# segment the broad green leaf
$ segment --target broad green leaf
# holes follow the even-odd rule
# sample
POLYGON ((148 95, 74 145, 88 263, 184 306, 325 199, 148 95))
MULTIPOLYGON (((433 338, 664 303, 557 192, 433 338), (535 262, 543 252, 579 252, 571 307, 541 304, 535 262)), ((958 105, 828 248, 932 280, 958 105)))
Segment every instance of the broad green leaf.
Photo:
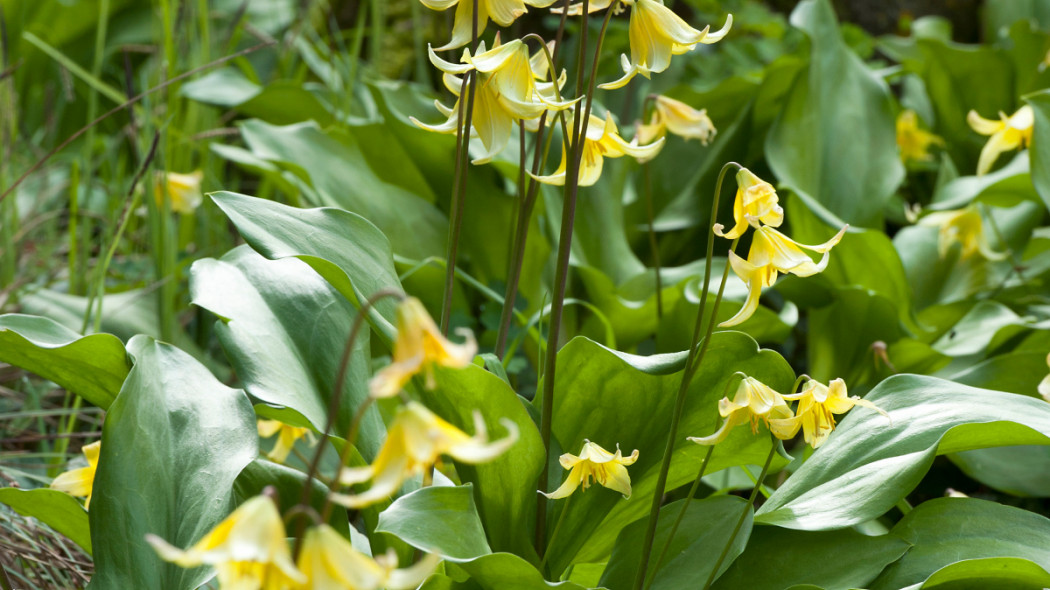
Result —
MULTIPOLYGON (((358 308, 373 295, 382 289, 401 291, 388 240, 372 223, 356 214, 333 208, 300 209, 235 193, 222 192, 212 195, 213 200, 229 217, 247 243, 270 260, 296 256, 307 263, 358 308)), ((395 313, 395 301, 387 298, 376 305, 368 320, 386 343, 392 342, 394 331, 392 323, 395 313)))
POLYGON ((1021 332, 1029 322, 1004 305, 993 301, 981 301, 976 304, 950 331, 933 343, 932 347, 943 354, 954 356, 967 356, 976 355, 983 356, 992 351, 988 350, 993 341, 1002 338, 1001 334, 1015 334, 1021 332))
POLYGON ((857 288, 837 289, 837 298, 832 304, 811 311, 807 335, 808 342, 807 355, 810 377, 825 383, 836 378, 843 378, 848 385, 867 388, 877 380, 878 361, 873 347, 876 342, 893 343, 901 337, 897 307, 885 297, 857 288))
POLYGON ((415 547, 429 553, 434 553, 452 561, 464 561, 492 553, 486 540, 485 532, 474 502, 473 486, 469 484, 463 486, 447 487, 432 486, 420 489, 399 498, 381 513, 376 531, 393 534, 415 547))
MULTIPOLYGON (((746 510, 747 516, 732 542, 732 548, 719 568, 720 576, 747 547, 752 525, 753 512, 744 499, 733 496, 721 496, 690 502, 674 538, 668 547, 666 555, 649 588, 664 590, 702 587, 710 575, 721 552, 729 543, 737 523, 746 510)), ((608 565, 602 576, 600 585, 611 590, 628 590, 634 587, 648 519, 644 517, 623 528, 618 536, 608 565)), ((650 575, 666 544, 673 524, 681 510, 684 499, 661 507, 650 565, 650 575)))
POLYGON ((830 2, 826 0, 807 0, 798 4, 791 16, 791 23, 805 33, 810 40, 811 62, 799 75, 766 139, 766 152, 769 165, 777 177, 829 221, 836 218, 858 226, 879 227, 882 222, 882 209, 904 177, 904 170, 897 153, 892 96, 884 81, 866 66, 844 43, 830 2))
POLYGON ((253 82, 236 68, 229 67, 216 70, 182 86, 179 91, 181 95, 192 100, 226 108, 235 108, 244 115, 259 118, 276 125, 294 124, 306 120, 313 120, 322 125, 330 125, 334 120, 333 115, 316 96, 301 84, 290 80, 277 80, 263 87, 253 82))
MULTIPOLYGON (((890 531, 913 546, 899 561, 890 565, 870 586, 871 590, 896 590, 908 585, 921 583, 941 568, 963 560, 974 560, 988 558, 1016 558, 1029 561, 1045 570, 1050 569, 1050 555, 1045 551, 1050 541, 1050 520, 1032 512, 983 500, 968 498, 940 498, 923 503, 910 512, 890 531)), ((994 579, 1001 571, 1001 562, 985 561, 967 569, 966 577, 975 581, 984 576, 994 579)), ((999 587, 989 584, 986 588, 999 587)))
POLYGON ((95 476, 90 516, 96 573, 90 585, 91 589, 162 588, 175 590, 196 588, 213 574, 206 568, 185 569, 163 561, 145 541, 145 534, 156 534, 177 547, 190 547, 226 517, 234 509, 234 484, 243 468, 253 461, 258 453, 254 411, 243 392, 224 386, 202 365, 174 347, 140 335, 128 343, 135 364, 105 419, 98 471, 95 476))
MULTIPOLYGON (((598 486, 575 492, 560 533, 548 550, 552 572, 561 572, 571 563, 605 561, 621 528, 648 513, 666 441, 673 406, 682 375, 685 352, 642 357, 610 350, 584 338, 575 338, 559 351, 552 430, 562 449, 577 455, 585 438, 611 451, 619 445, 625 455, 638 448, 640 457, 629 469, 633 494, 628 500, 615 492, 598 486)), ((755 377, 782 392, 791 386, 795 376, 785 361, 773 351, 761 350, 751 338, 739 332, 717 332, 689 389, 667 483, 667 491, 694 480, 706 449, 686 440, 687 436, 705 436, 714 432, 722 422, 717 411, 718 399, 733 392, 725 390, 737 370, 755 377)), ((769 437, 753 435, 748 428, 739 428, 715 448, 708 471, 712 473, 729 466, 747 464, 762 465, 770 451, 769 437)), ((566 502, 551 500, 547 530, 552 530, 566 502)), ((550 489, 555 489, 566 475, 552 456, 552 467, 558 475, 551 478, 550 489)), ((779 458, 776 467, 784 465, 779 458)))
POLYGON ((318 198, 314 205, 339 207, 360 215, 372 222, 389 238, 396 253, 417 259, 443 255, 448 219, 426 199, 430 195, 419 196, 390 180, 395 177, 380 178, 372 169, 357 139, 349 132, 333 129, 324 132, 313 123, 303 123, 281 127, 272 126, 259 121, 247 121, 242 126, 242 132, 249 147, 257 156, 282 166, 286 165, 303 177, 316 192, 318 198))
MULTIPOLYGON (((962 176, 947 182, 935 190, 929 210, 948 210, 962 208, 972 203, 979 198, 981 202, 1002 206, 1012 206, 1024 200, 1033 199, 1033 188, 1028 156, 1021 154, 1012 158, 1006 166, 982 176, 962 176)), ((1004 154, 1003 159, 1010 157, 1004 154)))
POLYGON ((925 582, 907 589, 918 587, 924 589, 958 590, 984 588, 994 588, 998 590, 1027 590, 1050 587, 1050 572, 1029 560, 1009 557, 995 558, 973 559, 962 560, 942 568, 929 577, 925 582))
POLYGON ((117 338, 109 334, 82 336, 47 318, 16 314, 0 315, 0 361, 25 369, 51 381, 83 397, 96 406, 106 410, 116 396, 130 369, 130 365, 123 343, 117 338))
POLYGON ((43 488, 28 490, 9 487, 0 488, 0 504, 4 504, 21 515, 36 518, 75 543, 90 554, 92 550, 88 513, 77 499, 64 492, 43 488))
MULTIPOLYGON (((327 413, 340 363, 357 312, 346 299, 303 261, 293 258, 269 261, 245 245, 231 251, 220 260, 204 259, 195 262, 191 270, 191 302, 219 316, 216 331, 220 342, 247 392, 265 403, 294 409, 304 417, 307 424, 320 433, 326 426, 327 413)), ((339 436, 345 435, 358 408, 368 397, 368 378, 370 374, 369 330, 363 328, 358 333, 346 372, 334 432, 339 436)), ((367 458, 373 458, 381 443, 384 428, 377 408, 370 407, 360 426, 358 447, 367 458)))
POLYGON ((1050 406, 1043 401, 1019 395, 974 388, 930 377, 900 375, 883 381, 865 397, 888 413, 893 423, 869 409, 856 407, 843 419, 829 439, 772 495, 756 514, 756 522, 804 530, 825 530, 845 527, 878 517, 891 508, 917 485, 937 455, 979 448, 1014 445, 1050 445, 1050 406))
POLYGON ((1050 91, 1043 91, 1026 97, 1025 99, 1034 112, 1034 123, 1032 139, 1029 150, 1029 155, 1031 163, 1031 180, 1044 204, 1050 209, 1050 91))
POLYGON ((844 590, 854 588, 864 588, 889 564, 895 561, 908 551, 909 544, 894 535, 868 536, 851 529, 814 532, 793 530, 767 526, 758 526, 753 529, 746 549, 713 586, 714 590, 733 590, 743 588, 750 590, 779 590, 797 585, 808 584, 828 590, 844 590))
POLYGON ((585 590, 583 586, 570 581, 558 582, 548 582, 534 566, 517 555, 509 553, 494 553, 457 565, 470 575, 472 581, 483 590, 547 590, 551 588, 566 590, 585 590))
POLYGON ((475 499, 491 547, 496 551, 511 551, 520 555, 528 555, 534 550, 532 536, 528 533, 535 519, 536 482, 543 466, 544 450, 538 429, 521 399, 508 384, 497 376, 475 365, 460 370, 435 368, 437 387, 433 390, 419 389, 420 396, 429 409, 469 434, 474 434, 474 412, 480 412, 491 438, 501 438, 508 435, 500 420, 508 419, 516 424, 520 433, 518 441, 503 455, 490 462, 474 465, 456 462, 456 469, 462 480, 474 484, 475 499))

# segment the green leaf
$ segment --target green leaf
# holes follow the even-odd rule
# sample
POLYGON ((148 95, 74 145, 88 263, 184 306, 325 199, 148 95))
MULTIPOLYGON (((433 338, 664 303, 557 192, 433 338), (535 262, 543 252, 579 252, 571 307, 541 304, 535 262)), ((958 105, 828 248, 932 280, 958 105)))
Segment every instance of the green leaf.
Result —
MULTIPOLYGON (((621 528, 649 513, 686 353, 637 356, 608 349, 584 338, 575 338, 559 351, 552 431, 564 451, 578 454, 585 438, 611 451, 618 445, 626 455, 638 448, 639 460, 629 468, 633 494, 629 499, 599 486, 576 491, 559 534, 549 549, 551 571, 559 573, 572 563, 605 562, 621 528)), ((732 392, 724 390, 737 370, 752 376, 782 392, 792 385, 795 376, 785 361, 775 351, 761 350, 751 338, 739 332, 715 332, 705 358, 689 388, 667 483, 667 491, 694 480, 706 449, 685 439, 689 436, 705 436, 714 432, 722 422, 717 411, 718 399, 732 392)), ((746 428, 738 428, 722 443, 716 446, 707 471, 711 473, 733 465, 764 463, 771 445, 768 436, 755 436, 746 428)), ((566 503, 552 500, 547 530, 552 530, 566 503)), ((551 477, 550 490, 557 487, 565 475, 551 477)), ((565 473, 552 457, 551 467, 559 475, 565 473)), ((775 469, 785 462, 778 458, 775 469)))
POLYGON ((25 369, 53 382, 81 396, 98 407, 107 409, 116 396, 130 369, 130 365, 123 343, 111 334, 98 334, 83 337, 48 318, 16 314, 0 315, 0 361, 25 369))
MULTIPOLYGON (((983 560, 955 574, 956 579, 980 580, 983 575, 993 579, 1001 572, 1001 562, 985 561, 985 558, 1016 558, 1029 561, 1045 570, 1050 569, 1050 557, 1045 549, 1050 543, 1050 520, 1032 512, 973 498, 940 498, 923 503, 910 512, 892 529, 891 533, 912 544, 912 548, 898 561, 888 567, 870 586, 871 590, 894 590, 923 582, 941 568, 963 560, 983 560), (957 575, 965 571, 965 577, 957 575)), ((985 588, 1000 587, 986 584, 985 588)))
POLYGON ((756 522, 806 530, 824 530, 847 527, 882 515, 913 489, 929 468, 936 455, 980 448, 1025 444, 1050 445, 1050 406, 1043 401, 1013 394, 973 388, 930 377, 900 375, 883 381, 865 397, 889 414, 892 424, 868 408, 856 407, 844 418, 831 436, 767 501, 756 514, 756 522))
POLYGON ((897 308, 893 302, 880 295, 856 288, 838 289, 835 302, 828 306, 811 310, 807 336, 808 341, 807 356, 809 363, 808 374, 818 381, 827 382, 835 378, 842 378, 851 386, 867 386, 877 380, 877 362, 873 347, 876 342, 893 343, 901 337, 897 308))
MULTIPOLYGON (((229 217, 247 243, 270 260, 288 257, 300 258, 312 267, 354 305, 359 307, 374 294, 383 289, 401 291, 389 244, 381 231, 363 217, 343 210, 330 208, 300 209, 235 193, 221 192, 212 195, 213 200, 229 217)), ((386 343, 392 342, 394 333, 395 300, 387 298, 376 305, 368 320, 386 343)))
POLYGON ((233 511, 233 486, 242 469, 254 460, 258 452, 254 412, 243 391, 228 388, 216 380, 207 369, 180 350, 146 337, 135 337, 128 346, 136 362, 116 400, 111 404, 104 426, 99 466, 95 477, 90 514, 92 541, 96 571, 91 589, 162 588, 175 590, 196 588, 212 575, 207 568, 185 569, 162 561, 145 540, 146 533, 156 534, 177 547, 190 547, 233 511))
POLYGON ((791 23, 810 38, 811 62, 799 75, 766 139, 766 152, 769 165, 777 177, 829 221, 836 218, 858 226, 879 227, 882 222, 882 209, 903 179, 904 170, 897 153, 892 96, 884 81, 867 67, 843 41, 829 0, 807 0, 798 4, 791 16, 791 23))
POLYGON ((933 574, 921 585, 922 589, 960 590, 994 588, 998 590, 1027 590, 1050 587, 1050 574, 1042 567, 1026 559, 1004 557, 999 558, 971 559, 960 561, 944 567, 933 574))
POLYGON ((798 531, 776 527, 758 526, 753 529, 746 549, 713 586, 713 590, 730 590, 744 588, 751 590, 780 590, 787 587, 808 584, 828 590, 841 590, 866 587, 885 567, 906 553, 910 545, 894 535, 868 536, 851 529, 818 532, 798 531))
POLYGON ((463 486, 447 487, 434 486, 422 488, 399 498, 380 514, 376 531, 393 534, 415 547, 429 553, 434 553, 453 561, 465 561, 492 553, 486 540, 485 532, 474 502, 473 486, 469 484, 463 486))
MULTIPOLYGON (((743 512, 747 509, 747 516, 732 542, 732 548, 718 570, 725 572, 747 545, 752 525, 753 511, 742 498, 731 495, 691 501, 661 566, 649 588, 668 590, 702 587, 710 575, 720 554, 730 541, 730 537, 743 512)), ((600 585, 611 590, 627 590, 633 587, 638 569, 648 518, 644 517, 623 528, 618 536, 608 565, 602 576, 600 585)), ((672 525, 680 513, 684 499, 661 507, 650 565, 650 572, 666 544, 672 525)))
MULTIPOLYGON (((216 332, 230 362, 250 395, 268 404, 292 408, 305 418, 305 424, 320 432, 326 427, 328 408, 351 326, 358 313, 347 300, 303 261, 293 258, 270 261, 245 245, 231 251, 220 260, 204 259, 196 261, 190 271, 191 302, 219 316, 216 332)), ((369 329, 362 329, 358 332, 340 395, 335 431, 340 437, 347 432, 358 407, 368 398, 368 379, 370 374, 369 329)), ((366 458, 374 458, 385 430, 377 408, 370 407, 360 425, 359 448, 366 458)))
POLYGON ((1045 205, 1050 209, 1050 89, 1024 97, 1026 101, 1032 108, 1034 113, 1034 123, 1032 139, 1029 150, 1029 155, 1031 163, 1031 179, 1037 192, 1045 205))
POLYGON ((482 590, 547 590, 552 587, 564 590, 585 590, 583 586, 569 581, 555 583, 546 581, 541 573, 531 564, 517 555, 506 553, 493 553, 459 565, 482 590))
POLYGON ((92 549, 88 514, 78 500, 64 492, 44 488, 29 490, 8 487, 0 489, 0 501, 21 515, 36 518, 75 543, 91 555, 92 549))

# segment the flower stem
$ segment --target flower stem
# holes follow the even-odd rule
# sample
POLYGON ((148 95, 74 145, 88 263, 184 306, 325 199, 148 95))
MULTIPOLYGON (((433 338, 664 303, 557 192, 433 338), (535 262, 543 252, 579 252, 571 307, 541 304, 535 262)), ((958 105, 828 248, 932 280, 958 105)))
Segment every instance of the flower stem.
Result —
POLYGON ((723 550, 715 564, 702 590, 708 590, 717 576, 720 566, 724 562, 743 523, 753 507, 756 498, 767 474, 773 458, 776 452, 778 446, 771 434, 771 447, 770 452, 745 507, 732 532, 723 550))
POLYGON ((643 171, 648 227, 648 234, 654 269, 656 295, 657 315, 658 320, 662 318, 663 314, 662 289, 661 266, 659 249, 654 226, 654 217, 653 196, 650 164, 647 162, 643 164, 643 171))
POLYGON ((693 483, 674 522, 662 549, 654 565, 652 575, 644 586, 647 588, 651 586, 657 574, 665 559, 671 543, 674 538, 681 523, 687 511, 689 505, 695 495, 705 473, 714 449, 714 445, 710 445, 707 449, 696 478, 693 483))
MULTIPOLYGON (((477 82, 477 71, 473 70, 464 75, 463 86, 468 88, 461 88, 460 97, 459 127, 457 133, 456 171, 454 176, 452 200, 450 207, 452 215, 450 221, 446 255, 446 271, 440 327, 443 335, 448 336, 458 246, 461 232, 463 214, 465 207, 470 137, 477 82), (463 101, 464 89, 467 94, 466 109, 464 114, 463 101)), ((471 55, 477 54, 478 46, 478 9, 479 0, 473 0, 471 55)))
MULTIPOLYGON (((728 272, 724 272, 718 295, 713 305, 707 332, 698 353, 697 347, 703 323, 703 317, 710 289, 710 282, 715 234, 709 230, 709 239, 707 249, 702 291, 697 317, 681 383, 676 397, 664 453, 654 493, 639 565, 634 586, 635 590, 641 590, 645 582, 654 539, 659 512, 665 490, 674 447, 689 385, 697 367, 699 367, 708 348, 713 330, 718 306, 721 300, 728 272)), ((720 195, 724 178, 731 166, 741 167, 733 161, 723 166, 718 177, 712 205, 711 223, 717 220, 720 195)))
MULTIPOLYGON (((559 531, 565 519, 572 496, 570 494, 563 505, 562 510, 549 539, 548 546, 552 547, 559 531)), ((544 568, 549 557, 549 553, 545 551, 539 565, 538 569, 546 575, 544 568)))

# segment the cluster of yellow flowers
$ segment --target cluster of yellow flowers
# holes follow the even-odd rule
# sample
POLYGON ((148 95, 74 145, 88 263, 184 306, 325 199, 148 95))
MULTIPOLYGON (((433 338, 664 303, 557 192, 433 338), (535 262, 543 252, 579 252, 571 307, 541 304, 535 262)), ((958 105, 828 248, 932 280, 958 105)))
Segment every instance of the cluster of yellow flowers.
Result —
POLYGON ((724 440, 732 428, 749 421, 753 432, 757 432, 759 422, 764 423, 775 437, 784 440, 792 439, 801 428, 804 435, 804 440, 815 449, 822 445, 834 429, 835 423, 834 415, 846 413, 857 405, 874 409, 888 418, 887 414, 873 404, 856 396, 848 397, 846 385, 842 379, 834 379, 828 386, 809 378, 798 394, 782 394, 753 378, 745 375, 731 400, 727 396, 719 401, 719 413, 726 420, 716 432, 706 437, 689 437, 690 441, 703 445, 714 445, 724 440), (793 412, 787 401, 798 401, 797 409, 793 412))

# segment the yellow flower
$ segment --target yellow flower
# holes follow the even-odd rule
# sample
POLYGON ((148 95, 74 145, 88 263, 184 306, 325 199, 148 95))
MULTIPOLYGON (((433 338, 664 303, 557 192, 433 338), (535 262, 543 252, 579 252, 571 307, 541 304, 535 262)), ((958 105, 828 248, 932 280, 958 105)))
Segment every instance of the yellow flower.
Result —
MULTIPOLYGON (((617 158, 628 155, 643 161, 653 158, 663 146, 664 137, 648 145, 638 145, 637 140, 628 144, 620 135, 611 114, 607 113, 604 120, 594 115, 590 117, 585 134, 579 173, 579 186, 590 186, 596 183, 602 173, 604 157, 617 158)), ((561 162, 555 173, 548 176, 533 176, 540 182, 560 186, 564 185, 567 173, 567 159, 565 147, 563 144, 561 162)), ((570 128, 572 123, 566 123, 570 128)))
POLYGON ((751 248, 747 260, 743 259, 731 251, 729 255, 729 261, 735 273, 747 284, 749 291, 747 300, 739 312, 732 318, 719 324, 720 327, 734 326, 746 321, 757 309, 762 288, 773 286, 780 272, 793 274, 800 277, 812 276, 824 270, 828 263, 830 249, 840 241, 848 226, 843 227, 834 237, 822 244, 811 246, 797 243, 773 228, 766 226, 761 226, 756 229, 753 235, 751 248), (823 254, 821 260, 815 263, 802 249, 806 249, 823 254))
POLYGON ((778 437, 786 440, 795 436, 801 426, 805 441, 815 449, 822 445, 834 429, 835 423, 834 414, 843 414, 858 405, 876 410, 888 419, 888 414, 870 402, 855 396, 849 397, 843 379, 835 379, 826 386, 814 380, 809 380, 800 393, 782 396, 788 400, 798 400, 799 404, 794 417, 783 419, 770 419, 770 427, 778 437))
POLYGON ((413 297, 406 297, 400 304, 397 310, 398 331, 394 346, 392 363, 375 374, 370 382, 370 395, 375 398, 385 398, 397 395, 413 376, 423 371, 426 377, 426 386, 432 389, 435 385, 432 368, 434 364, 452 368, 463 368, 471 364, 477 351, 477 346, 472 333, 466 329, 456 331, 466 339, 463 345, 456 345, 445 338, 420 301, 413 297))
POLYGON ((637 135, 638 142, 644 144, 650 143, 658 138, 664 137, 667 131, 686 139, 699 139, 703 145, 707 145, 710 140, 717 132, 705 109, 697 110, 682 102, 659 94, 655 99, 655 109, 651 116, 650 123, 639 127, 637 135))
POLYGON ((918 225, 923 226, 940 228, 938 239, 938 250, 941 257, 946 257, 955 243, 961 243, 960 258, 967 259, 978 253, 989 260, 1003 260, 1008 254, 1004 252, 997 252, 992 249, 983 230, 983 219, 976 205, 971 205, 961 209, 936 212, 926 215, 919 221, 918 225))
MULTIPOLYGON (((625 4, 629 3, 630 0, 590 0, 588 3, 588 14, 592 14, 598 12, 607 8, 615 2, 613 9, 615 15, 621 14, 625 8, 625 4)), ((579 16, 582 12, 583 2, 577 2, 569 6, 568 14, 571 16, 579 16)), ((564 11, 559 5, 551 9, 551 13, 560 14, 564 11)))
POLYGON ((484 421, 479 412, 474 415, 476 434, 472 437, 445 421, 417 402, 410 402, 399 409, 387 433, 387 437, 373 464, 365 467, 343 469, 340 479, 345 486, 372 480, 372 487, 358 495, 333 494, 333 501, 350 508, 360 508, 389 498, 400 488, 405 479, 422 473, 436 462, 441 455, 448 455, 460 462, 474 464, 488 462, 502 454, 516 442, 519 432, 517 425, 508 419, 500 420, 509 433, 505 438, 490 443, 484 421))
MULTIPOLYGON (((461 64, 454 64, 438 57, 432 48, 429 52, 432 63, 445 73, 443 79, 446 86, 458 99, 451 109, 436 101, 435 106, 447 117, 446 122, 436 125, 427 125, 413 118, 409 118, 419 127, 439 133, 454 134, 459 127, 460 93, 462 86, 462 75, 473 70, 477 71, 478 79, 472 118, 472 134, 480 138, 486 150, 483 155, 473 160, 474 165, 486 163, 506 147, 517 120, 536 120, 544 112, 562 110, 573 105, 576 101, 557 101, 553 82, 537 82, 537 78, 545 76, 548 70, 545 56, 540 53, 530 59, 527 46, 518 39, 501 46, 498 35, 492 50, 486 50, 483 42, 475 56, 464 50, 461 64)), ((559 87, 564 84, 564 75, 559 81, 559 87)))
POLYGON ((398 558, 391 548, 387 554, 374 559, 354 549, 351 544, 328 525, 320 525, 307 531, 304 538, 302 549, 298 562, 298 567, 308 580, 301 590, 376 590, 383 588, 390 590, 414 590, 432 573, 440 561, 439 557, 430 553, 412 567, 397 570, 398 558))
MULTIPOLYGON (((541 8, 549 6, 555 0, 478 0, 478 36, 483 33, 490 18, 502 27, 508 27, 520 16, 527 12, 526 5, 541 8)), ((473 21, 473 0, 421 0, 423 5, 433 10, 443 11, 453 6, 457 6, 453 26, 452 39, 445 45, 436 49, 442 51, 457 48, 469 43, 472 39, 473 21)))
POLYGON ((728 15, 725 25, 716 33, 709 33, 709 26, 701 30, 694 29, 663 4, 663 0, 623 0, 628 4, 633 4, 629 25, 631 57, 629 61, 626 55, 621 55, 621 63, 625 74, 621 79, 598 86, 604 89, 616 89, 624 86, 638 73, 649 79, 651 73, 663 72, 670 64, 671 56, 684 54, 694 49, 697 44, 713 44, 726 36, 732 26, 732 15, 728 15))
MULTIPOLYGON (((737 388, 732 401, 727 396, 720 400, 718 406, 719 414, 726 419, 716 432, 706 437, 688 437, 688 440, 701 445, 714 445, 723 441, 728 435, 731 429, 750 420, 752 433, 757 433, 759 421, 765 422, 768 427, 773 419, 790 419, 793 415, 784 398, 781 394, 754 378, 745 376, 737 388)), ((780 436, 779 431, 770 429, 774 435, 781 439, 791 438, 780 436)))
POLYGON ((85 456, 88 463, 87 467, 72 470, 61 474, 54 479, 49 487, 53 489, 64 492, 77 497, 86 497, 85 508, 89 507, 92 493, 93 481, 97 468, 100 450, 101 440, 82 447, 82 452, 85 456))
POLYGON ((286 534, 281 517, 273 500, 265 496, 257 496, 244 503, 193 546, 185 550, 178 549, 156 535, 147 535, 146 540, 163 559, 185 568, 209 565, 215 568, 220 588, 243 590, 291 590, 306 582, 306 578, 294 565, 286 541, 286 534))
POLYGON ((618 445, 615 454, 609 452, 600 446, 585 439, 579 456, 568 453, 563 454, 559 459, 561 466, 570 471, 565 481, 554 492, 548 493, 540 492, 552 500, 570 496, 580 485, 585 491, 591 484, 592 480, 605 487, 621 493, 627 499, 632 493, 630 479, 626 467, 635 463, 639 455, 637 448, 629 457, 623 457, 618 445))
POLYGON ((278 434, 278 439, 273 448, 267 455, 269 459, 277 463, 283 463, 293 448, 297 440, 311 433, 310 428, 290 426, 277 420, 258 420, 257 425, 258 435, 263 438, 268 438, 278 434))
POLYGON ((934 145, 943 145, 943 139, 933 133, 919 128, 919 118, 914 110, 908 109, 902 111, 898 116, 896 122, 896 139, 902 161, 906 163, 910 161, 922 162, 931 160, 930 147, 934 145))
POLYGON ((981 152, 978 164, 977 175, 982 175, 988 172, 1001 153, 1026 146, 1031 141, 1034 122, 1034 113, 1030 106, 1024 105, 1008 118, 1004 113, 1000 112, 1000 120, 996 121, 982 118, 976 111, 972 110, 967 114, 967 120, 972 129, 979 134, 991 136, 981 152))
POLYGON ((723 234, 723 227, 720 223, 713 226, 713 230, 716 235, 730 239, 735 239, 741 236, 749 224, 757 228, 760 222, 768 226, 778 227, 782 224, 784 216, 783 210, 779 205, 779 200, 775 190, 771 184, 762 180, 746 168, 741 168, 736 175, 738 189, 734 202, 734 214, 735 226, 728 232, 723 234))
POLYGON ((160 207, 166 197, 170 199, 171 209, 175 213, 190 214, 203 202, 203 195, 201 191, 201 185, 203 178, 203 173, 199 170, 188 174, 183 174, 171 172, 162 173, 157 176, 154 188, 156 202, 160 207))
MULTIPOLYGON (((1050 373, 1044 377, 1037 387, 1037 391, 1046 401, 1050 402, 1050 373)), ((1048 366, 1050 366, 1050 356, 1048 354, 1047 361, 1048 366)))

